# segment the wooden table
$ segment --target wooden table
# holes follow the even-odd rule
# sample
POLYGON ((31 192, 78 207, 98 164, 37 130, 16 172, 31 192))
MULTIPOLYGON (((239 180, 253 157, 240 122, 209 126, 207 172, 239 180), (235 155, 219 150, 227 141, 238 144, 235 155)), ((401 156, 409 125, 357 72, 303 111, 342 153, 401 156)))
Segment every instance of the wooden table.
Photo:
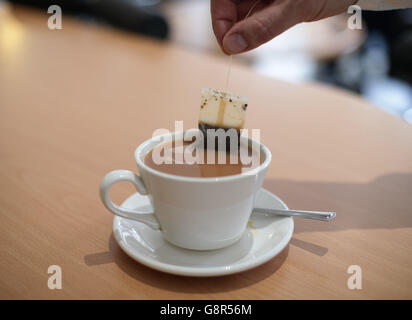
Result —
MULTIPOLYGON (((133 154, 135 147, 159 128, 174 129, 174 120, 183 120, 187 129, 196 126, 201 87, 223 87, 228 60, 189 52, 167 43, 159 43, 132 35, 81 23, 64 17, 62 30, 47 30, 47 15, 25 9, 8 12, 3 8, 0 17, 0 298, 75 299, 101 298, 108 299, 291 299, 311 298, 316 299, 412 298, 412 126, 369 105, 356 95, 316 84, 297 85, 266 79, 235 63, 230 90, 249 96, 248 128, 261 128, 261 139, 273 152, 273 161, 264 187, 280 196, 290 207, 311 210, 334 210, 339 214, 333 223, 325 223, 295 219, 295 233, 289 246, 277 257, 260 267, 240 274, 210 279, 178 277, 154 271, 132 260, 120 249, 112 235, 112 215, 101 204, 98 194, 99 181, 108 170, 119 168, 136 170, 133 154), (63 290, 49 290, 47 285, 49 265, 61 265, 63 276, 63 290), (347 285, 349 265, 359 265, 362 269, 362 290, 350 290, 347 285)), ((114 188, 113 197, 119 202, 135 191, 131 185, 122 184, 114 188)))

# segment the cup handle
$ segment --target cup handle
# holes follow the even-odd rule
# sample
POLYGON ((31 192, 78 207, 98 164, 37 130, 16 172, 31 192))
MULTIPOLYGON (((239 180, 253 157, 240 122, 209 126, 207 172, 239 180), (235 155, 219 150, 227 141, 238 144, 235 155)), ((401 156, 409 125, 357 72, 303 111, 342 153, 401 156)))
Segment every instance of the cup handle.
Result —
POLYGON ((119 216, 125 218, 137 221, 144 223, 150 227, 156 230, 161 228, 154 214, 153 213, 141 212, 135 209, 128 209, 117 205, 111 201, 109 194, 110 188, 116 183, 122 181, 127 181, 132 183, 136 188, 138 192, 142 195, 147 195, 148 193, 143 181, 141 177, 128 170, 115 170, 108 173, 103 179, 100 185, 100 196, 102 201, 106 208, 114 214, 119 216))

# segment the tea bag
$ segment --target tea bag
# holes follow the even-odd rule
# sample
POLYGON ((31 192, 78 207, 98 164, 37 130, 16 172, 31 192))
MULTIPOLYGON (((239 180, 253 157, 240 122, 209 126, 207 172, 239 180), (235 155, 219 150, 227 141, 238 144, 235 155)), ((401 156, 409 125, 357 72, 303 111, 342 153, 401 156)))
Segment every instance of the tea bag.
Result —
MULTIPOLYGON (((199 121, 199 128, 204 135, 205 141, 207 141, 208 132, 216 133, 218 129, 222 129, 225 134, 229 131, 231 133, 235 132, 237 141, 239 141, 240 134, 240 130, 244 128, 246 112, 248 106, 248 102, 247 98, 231 93, 209 88, 204 88, 202 92, 199 121)), ((229 145, 226 142, 226 149, 229 150, 230 142, 229 136, 225 138, 229 145)), ((217 142, 214 146, 218 146, 217 142)))
POLYGON ((219 128, 228 129, 232 128, 239 130, 244 127, 246 112, 248 104, 247 98, 231 93, 207 88, 202 90, 202 94, 199 119, 199 127, 203 132, 202 128, 213 128, 217 129, 219 128))

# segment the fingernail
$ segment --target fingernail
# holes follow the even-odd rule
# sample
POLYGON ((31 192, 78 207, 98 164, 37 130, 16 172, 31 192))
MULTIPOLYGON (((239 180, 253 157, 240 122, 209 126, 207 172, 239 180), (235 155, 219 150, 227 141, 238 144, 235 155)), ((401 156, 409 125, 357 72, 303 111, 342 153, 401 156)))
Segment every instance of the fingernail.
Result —
POLYGON ((248 45, 245 39, 239 34, 233 34, 224 39, 224 43, 223 43, 225 50, 229 53, 238 53, 246 49, 248 45))

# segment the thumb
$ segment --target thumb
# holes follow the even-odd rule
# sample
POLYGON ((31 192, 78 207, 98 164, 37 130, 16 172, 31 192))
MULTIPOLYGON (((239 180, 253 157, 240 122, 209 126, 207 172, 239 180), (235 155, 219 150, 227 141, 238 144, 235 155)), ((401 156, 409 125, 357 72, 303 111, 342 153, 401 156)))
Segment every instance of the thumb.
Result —
POLYGON ((295 5, 297 1, 279 0, 273 3, 262 10, 243 20, 235 24, 227 33, 223 39, 223 48, 226 53, 231 54, 237 54, 251 50, 269 41, 286 30, 303 20, 301 16, 299 8, 295 5))

